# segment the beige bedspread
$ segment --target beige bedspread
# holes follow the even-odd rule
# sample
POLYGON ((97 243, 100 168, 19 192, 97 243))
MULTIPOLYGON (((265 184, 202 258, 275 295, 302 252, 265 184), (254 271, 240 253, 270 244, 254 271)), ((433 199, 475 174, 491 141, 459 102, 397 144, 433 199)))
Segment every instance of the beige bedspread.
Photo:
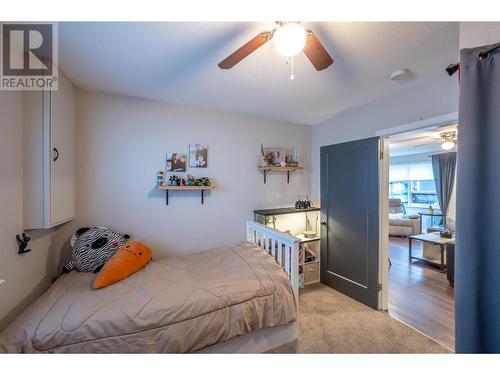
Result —
POLYGON ((0 352, 115 353, 146 352, 192 352, 213 344, 262 328, 288 324, 296 319, 296 310, 294 298, 287 276, 274 259, 251 243, 243 243, 238 245, 224 247, 187 256, 155 259, 140 271, 120 282, 99 290, 90 289, 95 274, 71 272, 60 277, 42 297, 30 307, 0 335, 0 352))

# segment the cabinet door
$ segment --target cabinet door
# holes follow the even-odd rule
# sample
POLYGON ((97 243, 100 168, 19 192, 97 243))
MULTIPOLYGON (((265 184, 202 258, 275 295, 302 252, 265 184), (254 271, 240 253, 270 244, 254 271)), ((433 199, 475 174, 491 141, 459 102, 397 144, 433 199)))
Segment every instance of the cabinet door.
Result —
POLYGON ((75 119, 74 96, 74 89, 70 82, 61 74, 59 74, 59 90, 50 92, 50 145, 48 149, 50 166, 50 210, 48 226, 53 226, 73 219, 75 214, 75 170, 76 166, 75 161, 75 119))
POLYGON ((23 194, 23 229, 36 229, 45 227, 46 218, 44 207, 46 201, 44 184, 45 162, 45 143, 44 145, 45 129, 43 115, 43 93, 40 91, 25 91, 23 94, 23 194))

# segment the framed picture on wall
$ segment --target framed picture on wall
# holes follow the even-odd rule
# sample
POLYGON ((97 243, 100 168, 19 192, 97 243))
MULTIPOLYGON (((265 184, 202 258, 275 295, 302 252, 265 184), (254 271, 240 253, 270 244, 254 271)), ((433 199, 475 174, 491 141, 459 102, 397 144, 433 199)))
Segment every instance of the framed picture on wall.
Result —
POLYGON ((190 144, 189 149, 189 167, 200 168, 207 168, 208 162, 208 146, 205 144, 190 144))
POLYGON ((265 148, 263 149, 264 157, 265 157, 269 164, 274 166, 282 163, 285 162, 285 153, 284 148, 279 148, 276 147, 272 148, 265 148))
POLYGON ((173 152, 169 152, 167 153, 166 168, 167 172, 185 172, 186 170, 187 157, 186 154, 173 152))

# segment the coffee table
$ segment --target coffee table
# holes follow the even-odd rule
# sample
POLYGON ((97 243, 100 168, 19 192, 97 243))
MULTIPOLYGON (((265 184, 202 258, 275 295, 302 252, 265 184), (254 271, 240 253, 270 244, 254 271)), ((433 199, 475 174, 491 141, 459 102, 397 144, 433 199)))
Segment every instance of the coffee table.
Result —
POLYGON ((455 238, 444 238, 440 236, 439 232, 428 233, 408 236, 409 242, 409 262, 412 262, 413 259, 417 260, 439 267, 440 271, 446 269, 446 265, 444 263, 444 253, 446 248, 448 244, 455 244, 455 238), (439 245, 441 250, 441 260, 439 264, 430 260, 429 259, 419 258, 412 255, 412 244, 413 240, 418 240, 424 242, 430 243, 435 245, 439 245))

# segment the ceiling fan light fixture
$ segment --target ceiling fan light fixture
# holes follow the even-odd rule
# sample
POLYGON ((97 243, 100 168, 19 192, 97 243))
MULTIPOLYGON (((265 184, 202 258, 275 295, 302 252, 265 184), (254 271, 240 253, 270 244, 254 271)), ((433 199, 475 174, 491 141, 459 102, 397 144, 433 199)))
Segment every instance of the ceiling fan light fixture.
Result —
POLYGON ((442 140, 441 147, 444 150, 450 150, 454 148, 457 142, 457 133, 455 132, 449 132, 451 133, 446 133, 440 134, 442 140))
POLYGON ((291 57, 296 55, 300 53, 304 48, 306 41, 307 35, 305 30, 300 24, 296 23, 287 23, 274 32, 275 45, 276 51, 281 55, 285 57, 291 57))
POLYGON ((441 144, 441 148, 444 150, 450 150, 454 148, 455 144, 453 141, 446 141, 441 144))

